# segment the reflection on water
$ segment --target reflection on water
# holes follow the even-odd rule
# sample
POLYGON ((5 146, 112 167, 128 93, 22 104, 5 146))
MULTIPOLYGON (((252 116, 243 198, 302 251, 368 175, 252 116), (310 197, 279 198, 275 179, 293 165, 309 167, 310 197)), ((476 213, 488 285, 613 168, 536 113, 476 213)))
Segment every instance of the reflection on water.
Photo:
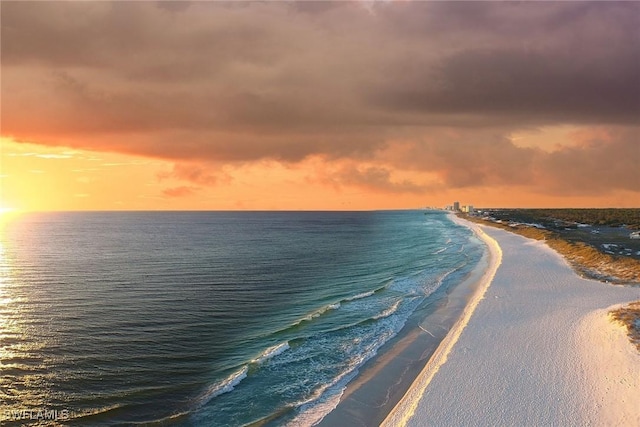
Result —
MULTIPOLYGON (((47 343, 42 335, 41 328, 46 322, 46 313, 40 313, 39 317, 32 316, 39 306, 30 299, 30 290, 25 287, 20 275, 20 266, 16 265, 15 246, 11 243, 25 239, 29 236, 24 234, 20 217, 4 218, 0 223, 0 403, 0 425, 22 425, 25 421, 44 420, 43 411, 47 409, 48 401, 48 384, 51 373, 47 368, 46 362, 38 353, 47 343)), ((54 418, 49 414, 48 420, 52 422, 54 418)))

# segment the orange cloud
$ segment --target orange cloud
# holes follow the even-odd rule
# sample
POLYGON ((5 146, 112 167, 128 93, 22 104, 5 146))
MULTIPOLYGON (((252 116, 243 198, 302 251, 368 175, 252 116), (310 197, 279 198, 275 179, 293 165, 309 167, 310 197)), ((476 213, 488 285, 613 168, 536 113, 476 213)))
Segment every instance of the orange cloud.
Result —
POLYGON ((200 189, 196 187, 186 186, 180 186, 178 187, 174 187, 165 189, 161 192, 165 195, 169 197, 182 197, 191 195, 200 189))

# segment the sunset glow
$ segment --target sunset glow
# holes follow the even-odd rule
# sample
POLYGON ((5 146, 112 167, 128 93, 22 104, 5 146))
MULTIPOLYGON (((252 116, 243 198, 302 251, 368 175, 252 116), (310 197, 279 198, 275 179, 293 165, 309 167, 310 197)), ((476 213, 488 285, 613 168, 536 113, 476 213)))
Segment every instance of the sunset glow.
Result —
POLYGON ((481 4, 467 9, 441 3, 376 2, 366 5, 343 2, 303 4, 279 3, 69 2, 2 2, 2 136, 0 151, 0 210, 340 210, 389 209, 443 206, 459 199, 476 206, 535 207, 640 207, 640 185, 638 180, 640 95, 636 81, 640 60, 635 29, 636 4, 481 4), (483 26, 463 24, 483 19, 483 26), (562 16, 562 26, 550 25, 562 16), (135 25, 122 24, 135 16, 135 25), (455 49, 446 40, 457 40, 455 49))
POLYGON ((640 289, 640 111, 640 1, 348 0, 247 1, 243 0, 0 0, 0 425, 350 426, 522 425, 631 425, 637 414, 640 371, 632 330, 640 313, 640 289), (595 352, 585 325, 609 333, 603 322, 623 321, 629 330, 595 352))

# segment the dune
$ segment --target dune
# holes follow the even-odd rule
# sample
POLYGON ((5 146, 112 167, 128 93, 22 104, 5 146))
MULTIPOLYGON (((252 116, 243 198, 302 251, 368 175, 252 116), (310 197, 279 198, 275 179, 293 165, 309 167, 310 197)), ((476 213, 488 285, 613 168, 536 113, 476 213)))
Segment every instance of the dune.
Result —
POLYGON ((489 246, 492 261, 485 275, 486 283, 478 289, 467 310, 447 336, 407 393, 385 420, 384 426, 551 425, 640 425, 640 354, 627 338, 623 327, 610 319, 608 313, 616 305, 640 299, 640 288, 615 286, 582 278, 575 273, 564 259, 542 242, 529 239, 498 229, 479 225, 457 218, 457 222, 472 228, 489 246))

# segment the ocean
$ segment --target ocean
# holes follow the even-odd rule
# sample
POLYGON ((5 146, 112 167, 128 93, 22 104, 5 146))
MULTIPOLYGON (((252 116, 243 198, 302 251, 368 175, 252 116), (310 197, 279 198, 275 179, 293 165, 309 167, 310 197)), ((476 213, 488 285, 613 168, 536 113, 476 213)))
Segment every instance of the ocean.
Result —
POLYGON ((380 211, 374 212, 80 212, 24 214, 4 224, 0 238, 0 419, 3 425, 20 425, 30 418, 44 425, 62 421, 71 425, 176 425, 180 426, 313 425, 333 410, 348 384, 356 379, 365 364, 373 362, 383 346, 389 346, 415 317, 424 315, 424 308, 446 294, 441 290, 458 285, 478 263, 485 249, 469 230, 452 223, 444 211, 380 211))

